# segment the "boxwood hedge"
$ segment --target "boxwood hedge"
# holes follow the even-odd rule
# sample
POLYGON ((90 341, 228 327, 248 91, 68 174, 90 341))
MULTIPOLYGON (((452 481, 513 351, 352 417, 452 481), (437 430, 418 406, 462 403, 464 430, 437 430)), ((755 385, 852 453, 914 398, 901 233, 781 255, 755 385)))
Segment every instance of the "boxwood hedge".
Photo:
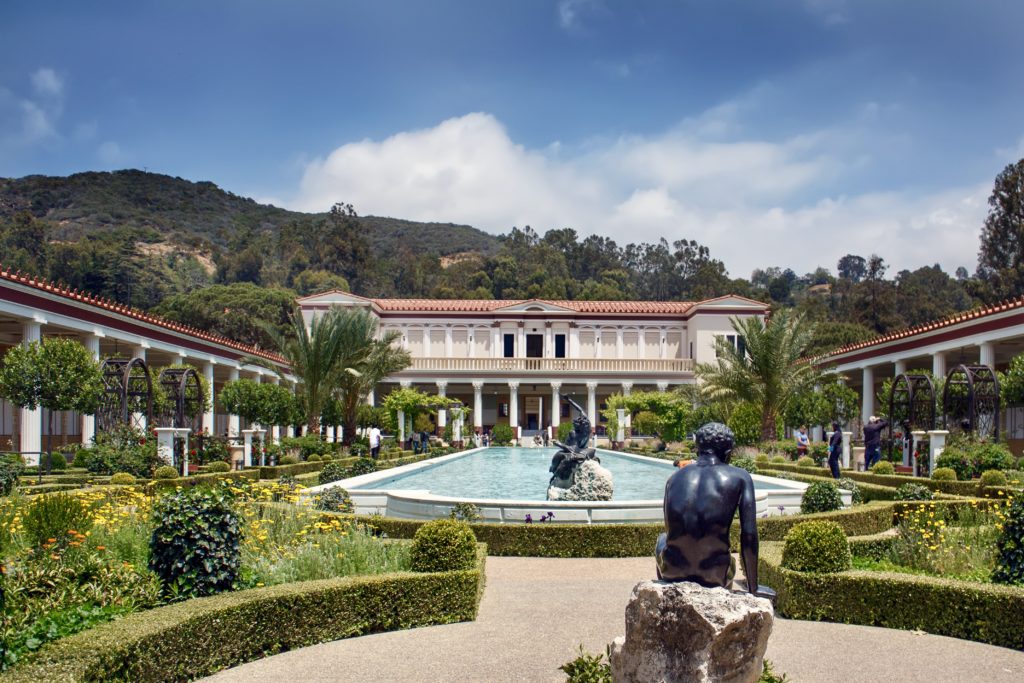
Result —
POLYGON ((779 614, 788 618, 827 621, 920 631, 1024 650, 1024 631, 1020 627, 1020 615, 1024 613, 1024 588, 975 583, 917 575, 853 570, 836 574, 809 574, 786 569, 781 566, 782 543, 766 543, 761 546, 759 561, 760 580, 778 592, 776 607, 779 614))
POLYGON ((215 483, 221 480, 244 480, 259 481, 259 469, 250 469, 221 473, 201 474, 173 479, 151 481, 148 485, 157 489, 161 489, 181 487, 183 488, 215 483))
MULTIPOLYGON (((924 477, 915 477, 897 474, 889 475, 880 475, 868 472, 861 472, 849 470, 842 470, 842 476, 851 478, 858 482, 895 488, 908 482, 916 483, 926 486, 934 491, 948 494, 969 496, 978 494, 978 481, 947 481, 935 480, 924 477)), ((796 474, 807 473, 807 468, 800 468, 792 464, 771 463, 770 469, 796 474)))
POLYGON ((147 682, 192 680, 235 665, 280 652, 347 637, 420 626, 474 620, 483 588, 486 548, 480 546, 476 568, 468 570, 422 574, 407 572, 286 584, 200 598, 134 614, 47 645, 38 654, 4 675, 5 682, 65 681, 86 682, 119 681, 147 682))

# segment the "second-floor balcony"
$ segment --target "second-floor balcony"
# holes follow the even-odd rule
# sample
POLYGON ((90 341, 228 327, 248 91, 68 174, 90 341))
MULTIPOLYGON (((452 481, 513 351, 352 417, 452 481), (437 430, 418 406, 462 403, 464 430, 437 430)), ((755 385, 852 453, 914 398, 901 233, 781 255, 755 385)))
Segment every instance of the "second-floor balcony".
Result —
POLYGON ((693 372, 693 359, 559 358, 500 358, 446 357, 413 357, 411 366, 403 372, 501 373, 520 374, 526 373, 545 374, 555 373, 606 374, 638 373, 672 375, 693 372))

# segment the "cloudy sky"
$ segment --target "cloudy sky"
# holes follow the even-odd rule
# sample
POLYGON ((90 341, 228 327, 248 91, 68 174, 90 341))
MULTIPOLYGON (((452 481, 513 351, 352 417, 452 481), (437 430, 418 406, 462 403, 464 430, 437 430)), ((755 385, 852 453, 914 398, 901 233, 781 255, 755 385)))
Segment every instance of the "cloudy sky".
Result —
POLYGON ((1024 4, 1018 0, 580 0, 144 1, 89 3, 37 0, 0 6, 0 177, 138 168, 216 183, 231 191, 298 210, 325 210, 335 201, 352 202, 359 213, 466 223, 497 233, 529 224, 539 231, 565 226, 626 242, 686 238, 706 243, 735 276, 748 276, 753 267, 778 265, 806 272, 848 253, 881 253, 896 269, 938 263, 951 270, 976 263, 977 237, 995 174, 1024 155, 1024 77, 1019 46, 1024 4))

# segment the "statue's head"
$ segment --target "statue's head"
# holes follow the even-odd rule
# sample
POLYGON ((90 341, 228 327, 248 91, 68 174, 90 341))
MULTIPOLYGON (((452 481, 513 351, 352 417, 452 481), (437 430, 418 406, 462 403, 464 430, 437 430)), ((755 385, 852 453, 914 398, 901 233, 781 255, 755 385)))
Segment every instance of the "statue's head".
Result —
POLYGON ((735 440, 734 435, 730 428, 723 423, 712 422, 704 425, 696 431, 695 438, 699 455, 713 455, 723 462, 728 463, 732 453, 735 440))

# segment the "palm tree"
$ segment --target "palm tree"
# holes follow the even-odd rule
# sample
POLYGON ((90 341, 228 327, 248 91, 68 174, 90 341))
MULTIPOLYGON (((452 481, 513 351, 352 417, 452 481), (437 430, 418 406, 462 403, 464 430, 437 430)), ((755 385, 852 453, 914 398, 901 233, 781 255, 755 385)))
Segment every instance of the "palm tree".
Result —
POLYGON ((718 357, 716 362, 699 364, 695 374, 703 382, 702 394, 711 401, 742 401, 751 403, 759 408, 762 418, 761 436, 764 441, 776 438, 778 420, 790 402, 803 392, 812 391, 815 385, 834 379, 834 373, 822 372, 804 357, 815 328, 803 316, 780 308, 766 322, 758 317, 730 320, 734 330, 746 344, 734 346, 723 338, 719 338, 716 348, 718 357))

